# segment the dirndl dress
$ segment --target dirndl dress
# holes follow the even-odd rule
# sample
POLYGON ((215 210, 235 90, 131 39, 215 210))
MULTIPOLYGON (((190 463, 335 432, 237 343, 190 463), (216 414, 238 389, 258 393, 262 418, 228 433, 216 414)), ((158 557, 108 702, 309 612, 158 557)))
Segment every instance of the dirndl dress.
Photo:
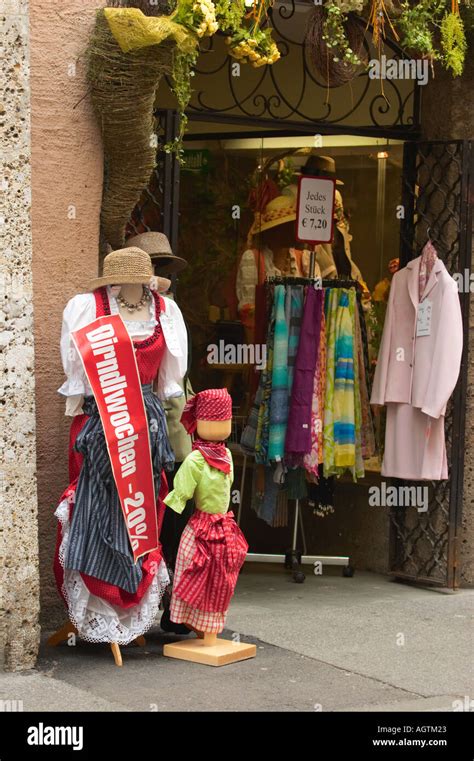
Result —
MULTIPOLYGON (((70 619, 81 637, 92 642, 114 642, 126 644, 142 634, 153 625, 163 593, 170 581, 160 547, 142 557, 135 564, 113 475, 100 416, 93 396, 86 396, 83 405, 84 414, 79 424, 74 421, 71 430, 71 444, 77 454, 69 460, 79 472, 63 494, 55 513, 58 520, 58 531, 54 567, 57 585, 67 607, 70 619)), ((162 404, 151 388, 165 350, 165 342, 159 321, 160 297, 154 292, 157 325, 149 338, 134 343, 149 431, 158 525, 160 530, 165 508, 163 500, 168 492, 165 471, 173 469, 174 457, 167 435, 165 415, 162 404)), ((111 312, 104 288, 95 292, 98 317, 111 312)))

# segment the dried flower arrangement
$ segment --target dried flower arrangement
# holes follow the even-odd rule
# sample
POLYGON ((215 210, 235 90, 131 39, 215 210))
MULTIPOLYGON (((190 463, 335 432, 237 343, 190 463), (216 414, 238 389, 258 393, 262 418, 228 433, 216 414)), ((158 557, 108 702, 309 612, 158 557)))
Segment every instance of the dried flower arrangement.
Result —
POLYGON ((471 0, 421 0, 417 2, 410 0, 326 0, 315 8, 311 17, 306 39, 311 59, 324 80, 330 85, 342 84, 355 76, 364 63, 361 38, 355 34, 355 29, 363 21, 372 31, 372 40, 380 55, 388 34, 411 56, 426 58, 432 63, 438 61, 455 76, 461 75, 467 50, 465 28, 463 16, 471 6, 471 0))

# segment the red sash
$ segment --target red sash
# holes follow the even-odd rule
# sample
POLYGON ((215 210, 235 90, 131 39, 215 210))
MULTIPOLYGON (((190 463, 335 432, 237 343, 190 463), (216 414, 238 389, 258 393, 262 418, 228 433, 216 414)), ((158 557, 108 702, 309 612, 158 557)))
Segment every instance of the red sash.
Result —
POLYGON ((98 318, 84 327, 71 333, 72 338, 83 363, 85 371, 95 398, 103 427, 112 469, 135 561, 142 556, 159 547, 157 518, 148 426, 138 369, 133 344, 120 315, 108 315, 98 318))

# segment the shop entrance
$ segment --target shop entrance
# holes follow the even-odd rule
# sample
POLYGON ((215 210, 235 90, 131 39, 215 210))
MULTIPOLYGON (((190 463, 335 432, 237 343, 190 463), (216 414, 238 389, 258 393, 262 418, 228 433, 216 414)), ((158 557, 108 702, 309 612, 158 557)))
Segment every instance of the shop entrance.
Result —
MULTIPOLYGON (((229 216, 218 238, 227 237, 228 248, 235 260, 242 253, 245 233, 251 226, 251 213, 245 206, 249 188, 245 184, 245 178, 272 157, 285 162, 290 157, 297 166, 298 149, 305 149, 334 158, 341 173, 355 189, 360 172, 358 193, 353 196, 359 210, 374 203, 367 214, 373 222, 371 244, 379 254, 368 279, 371 291, 386 274, 387 264, 398 255, 402 266, 420 254, 428 236, 433 240, 450 274, 461 273, 469 285, 471 240, 468 198, 472 179, 472 149, 467 142, 420 143, 419 138, 419 91, 416 83, 390 83, 390 92, 382 97, 378 84, 361 77, 352 91, 343 87, 322 106, 326 94, 308 67, 293 5, 293 13, 280 14, 275 26, 288 60, 286 73, 280 82, 272 70, 251 82, 231 80, 230 61, 217 42, 211 56, 203 55, 195 85, 195 96, 189 112, 190 126, 185 145, 188 163, 182 171, 171 156, 159 151, 159 162, 149 188, 134 212, 131 230, 162 229, 171 241, 174 252, 193 260, 195 281, 192 289, 180 282, 180 294, 185 289, 186 300, 198 291, 224 260, 198 261, 192 252, 195 223, 208 213, 217 214, 222 189, 206 187, 205 176, 215 154, 234 168, 232 194, 234 201, 227 210, 229 216), (374 195, 365 194, 359 183, 365 172, 375 178, 374 195), (299 69, 288 67, 297 55, 299 69), (232 207, 242 211, 231 217, 232 207), (291 79, 297 70, 298 82, 291 79)), ((393 509, 390 515, 388 571, 397 578, 455 588, 459 585, 457 566, 462 509, 463 458, 467 368, 469 287, 461 291, 465 336, 461 376, 446 415, 446 436, 450 479, 430 484, 429 510, 423 514, 414 509, 393 509)), ((159 138, 163 143, 171 141, 178 132, 178 116, 172 108, 158 111, 159 138)), ((200 313, 195 326, 195 372, 209 342, 200 313)), ((242 419, 248 412, 245 399, 245 375, 235 378, 229 375, 222 382, 242 385, 242 419)), ((359 265, 364 276, 370 257, 361 245, 359 265)), ((359 241, 370 233, 360 225, 359 241)), ((390 54, 400 57, 404 54, 394 46, 390 54)), ((229 266, 227 280, 220 285, 228 285, 232 274, 229 266)), ((359 224, 353 214, 352 230, 359 224)))

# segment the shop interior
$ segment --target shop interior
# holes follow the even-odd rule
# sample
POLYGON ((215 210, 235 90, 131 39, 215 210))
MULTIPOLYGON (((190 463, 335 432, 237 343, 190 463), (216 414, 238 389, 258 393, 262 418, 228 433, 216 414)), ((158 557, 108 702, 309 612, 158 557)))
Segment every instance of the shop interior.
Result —
MULTIPOLYGON (((309 495, 298 503, 301 515, 295 540, 294 500, 288 499, 278 519, 273 515, 270 522, 257 515, 254 502, 256 483, 254 479, 255 459, 243 455, 241 441, 255 393, 254 368, 250 360, 258 361, 258 356, 232 354, 230 347, 257 343, 244 306, 245 254, 252 246, 267 245, 273 249, 273 267, 283 276, 310 276, 302 263, 301 250, 309 248, 296 240, 294 219, 273 225, 265 234, 264 240, 252 235, 258 205, 263 212, 269 198, 288 197, 290 207, 295 205, 298 179, 309 158, 317 156, 332 159, 337 181, 337 195, 342 204, 341 217, 348 234, 349 255, 360 273, 371 375, 380 342, 391 277, 397 268, 399 251, 399 221, 397 214, 401 190, 403 145, 401 141, 346 135, 324 136, 322 146, 315 147, 315 136, 269 137, 231 135, 229 139, 188 140, 180 180, 179 252, 191 265, 179 274, 176 284, 177 298, 190 331, 192 347, 189 376, 194 390, 226 386, 232 394, 234 421, 230 443, 235 465, 234 490, 242 490, 240 503, 233 506, 253 553, 282 554, 293 544, 311 555, 352 555, 339 530, 338 508, 346 512, 348 499, 355 509, 359 500, 366 502, 367 484, 379 482, 383 437, 383 418, 374 419, 375 452, 364 460, 364 474, 355 479, 349 472, 336 479, 331 504, 323 507, 309 495), (224 345, 230 353, 226 356, 215 349, 224 345)), ((341 263, 342 271, 336 276, 350 275, 341 263)))
MULTIPOLYGON (((364 292, 364 321, 367 325, 367 375, 373 378, 375 359, 381 338, 391 279, 398 266, 400 247, 400 221, 397 207, 401 204, 404 144, 412 135, 417 103, 413 82, 406 80, 380 82, 360 75, 344 86, 328 86, 314 68, 306 42, 307 4, 292 3, 288 9, 283 2, 271 18, 275 36, 284 52, 285 65, 264 68, 238 67, 228 53, 224 38, 218 35, 201 52, 194 77, 179 178, 163 163, 140 202, 128 233, 159 229, 170 234, 174 252, 188 261, 188 266, 173 278, 173 290, 188 327, 190 339, 189 380, 195 392, 212 387, 228 387, 233 399, 233 428, 229 443, 235 466, 233 509, 248 540, 251 554, 273 555, 279 564, 289 549, 300 548, 304 556, 348 557, 350 566, 386 574, 389 566, 390 531, 388 510, 369 508, 367 494, 370 484, 379 485, 385 425, 383 410, 373 422, 377 450, 363 462, 364 476, 340 475, 329 506, 307 499, 288 501, 277 522, 261 519, 255 510, 256 459, 243 453, 241 443, 255 396, 256 374, 248 357, 210 357, 211 347, 252 345, 252 322, 242 304, 241 282, 249 247, 267 245, 274 250, 274 266, 282 276, 295 275, 294 258, 307 263, 308 254, 296 239, 294 219, 252 236, 257 212, 264 212, 265 200, 287 194, 293 200, 301 170, 311 157, 325 157, 335 169, 344 233, 342 264, 347 267, 347 255, 354 264, 364 292), (163 204, 168 203, 172 220, 167 223, 163 204), (167 182, 168 200, 163 197, 167 182)), ((157 94, 156 114, 164 143, 177 133, 179 117, 170 79, 165 76, 157 94)), ((377 55, 367 38, 367 56, 377 55)))

